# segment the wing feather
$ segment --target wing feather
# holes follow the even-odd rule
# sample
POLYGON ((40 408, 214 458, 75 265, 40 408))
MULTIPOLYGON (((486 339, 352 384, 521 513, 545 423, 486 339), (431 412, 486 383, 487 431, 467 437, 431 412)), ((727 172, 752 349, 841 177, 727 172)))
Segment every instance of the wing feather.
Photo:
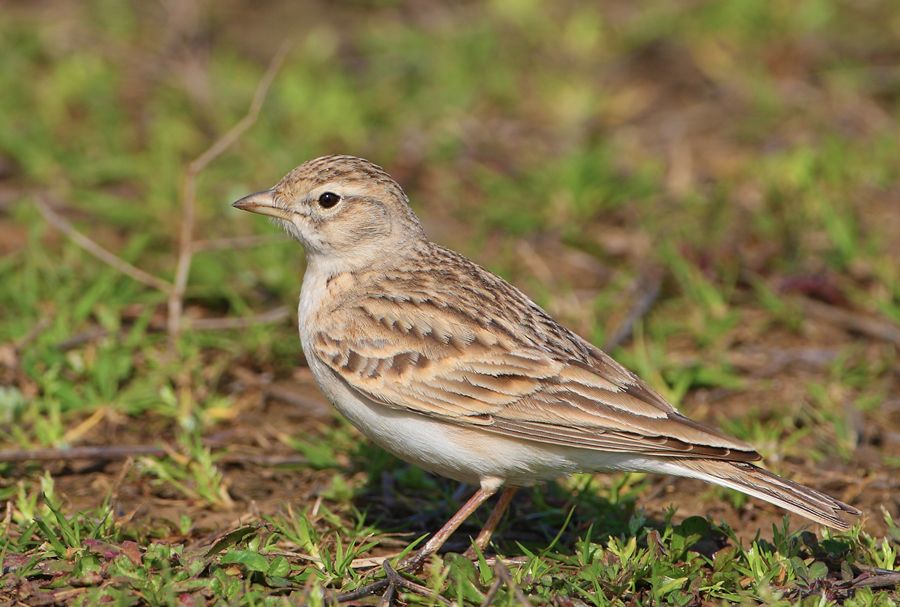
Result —
MULTIPOLYGON (((344 302, 327 311, 329 334, 320 331, 313 338, 314 355, 355 390, 378 403, 457 424, 469 424, 498 434, 546 443, 606 451, 645 453, 653 456, 696 457, 748 461, 761 457, 749 446, 681 415, 652 389, 605 354, 556 323, 518 291, 504 315, 490 313, 462 297, 472 296, 471 289, 461 288, 437 300, 430 288, 411 289, 400 280, 386 280, 354 301, 344 302)), ((503 282, 493 286, 515 289, 503 282)))

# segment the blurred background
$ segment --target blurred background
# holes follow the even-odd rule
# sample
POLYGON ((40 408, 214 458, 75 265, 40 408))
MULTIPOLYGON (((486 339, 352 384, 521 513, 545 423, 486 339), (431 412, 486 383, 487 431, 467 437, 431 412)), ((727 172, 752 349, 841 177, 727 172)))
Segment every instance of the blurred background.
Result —
MULTIPOLYGON (((0 16, 0 448, 10 451, 108 445, 172 444, 180 457, 140 456, 126 474, 117 462, 0 463, 0 500, 29 495, 51 482, 70 511, 97 506, 111 488, 141 516, 175 520, 186 511, 194 521, 187 534, 220 527, 251 506, 266 514, 289 499, 305 505, 324 494, 338 512, 351 495, 365 495, 373 515, 387 516, 378 479, 428 499, 449 489, 381 454, 359 459, 359 437, 324 406, 303 365, 294 310, 303 271, 303 250, 261 219, 231 209, 231 200, 270 186, 304 160, 332 152, 362 156, 385 167, 405 188, 431 236, 519 285, 558 318, 641 374, 685 412, 756 445, 771 467, 867 510, 866 530, 886 534, 885 512, 900 517, 900 181, 900 13, 891 1, 792 0, 543 2, 534 0, 293 2, 92 0, 85 2, 4 2, 0 16), (222 149, 200 156, 245 116, 257 89, 262 111, 222 149), (259 472, 252 459, 274 454, 305 463, 259 472)), ((775 508, 685 481, 637 476, 627 480, 640 506, 655 517, 674 503, 680 515, 711 515, 750 535, 782 516, 775 508)))

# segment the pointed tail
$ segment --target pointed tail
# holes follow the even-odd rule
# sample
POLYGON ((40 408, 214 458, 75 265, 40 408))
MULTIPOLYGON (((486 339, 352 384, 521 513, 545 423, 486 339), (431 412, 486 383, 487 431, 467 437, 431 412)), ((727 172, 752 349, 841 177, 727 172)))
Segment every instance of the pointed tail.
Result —
POLYGON ((776 475, 749 463, 717 460, 685 460, 677 462, 682 475, 700 479, 736 490, 771 503, 829 527, 843 531, 849 530, 853 518, 862 514, 859 510, 827 495, 776 475))

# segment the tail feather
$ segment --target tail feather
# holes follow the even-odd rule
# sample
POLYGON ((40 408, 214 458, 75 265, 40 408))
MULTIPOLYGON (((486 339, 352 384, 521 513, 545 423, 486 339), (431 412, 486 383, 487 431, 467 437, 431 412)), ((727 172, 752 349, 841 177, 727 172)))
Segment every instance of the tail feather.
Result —
POLYGON ((851 527, 851 517, 859 516, 861 512, 857 509, 825 494, 781 477, 749 463, 714 460, 686 460, 679 460, 682 475, 697 478, 745 493, 832 528, 845 531, 851 527))

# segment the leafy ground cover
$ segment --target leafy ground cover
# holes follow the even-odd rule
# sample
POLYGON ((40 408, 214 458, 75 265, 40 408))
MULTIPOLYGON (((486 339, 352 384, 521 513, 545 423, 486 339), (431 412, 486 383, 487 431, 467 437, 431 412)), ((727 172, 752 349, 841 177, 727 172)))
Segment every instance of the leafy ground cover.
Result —
POLYGON ((404 589, 398 599, 414 604, 707 605, 726 603, 891 605, 897 601, 900 500, 900 145, 899 15, 889 2, 789 1, 545 3, 522 0, 450 5, 435 2, 277 3, 13 3, 0 12, 0 463, 0 604, 322 604, 382 573, 380 563, 438 527, 466 494, 370 446, 323 402, 304 366, 292 312, 303 270, 302 251, 263 222, 230 209, 229 201, 269 185, 297 163, 323 153, 353 153, 381 163, 404 185, 431 235, 520 285, 557 317, 637 371, 685 412, 756 445, 772 469, 850 502, 867 512, 860 525, 845 535, 821 530, 757 501, 686 480, 637 475, 578 476, 520 494, 488 553, 475 563, 460 558, 480 520, 470 521, 420 576, 425 593, 404 589), (275 68, 259 117, 219 155, 200 155, 241 120, 285 39, 293 44, 275 68), (118 269, 98 259, 64 231, 69 226, 119 258, 118 269), (180 234, 188 206, 196 210, 191 234, 180 234))

